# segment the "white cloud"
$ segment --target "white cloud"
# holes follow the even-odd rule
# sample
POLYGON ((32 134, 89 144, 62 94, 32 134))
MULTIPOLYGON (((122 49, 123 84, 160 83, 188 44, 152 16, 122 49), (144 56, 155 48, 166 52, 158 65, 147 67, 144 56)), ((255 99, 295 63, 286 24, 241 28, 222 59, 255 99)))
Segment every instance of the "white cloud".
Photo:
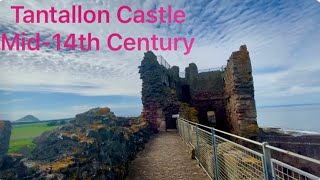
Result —
POLYGON ((0 105, 6 105, 22 102, 29 101, 32 99, 28 98, 15 98, 17 99, 12 99, 4 101, 2 101, 1 100, 0 105))
MULTIPOLYGON (((320 57, 319 45, 320 39, 320 9, 316 1, 305 1, 301 0, 294 2, 284 0, 279 2, 267 1, 212 1, 208 3, 204 1, 181 1, 173 3, 169 1, 144 0, 136 1, 125 0, 121 1, 105 1, 101 0, 80 2, 72 0, 40 1, 28 1, 19 0, 12 2, 2 2, 1 6, 0 29, 6 29, 7 33, 26 31, 32 33, 40 31, 47 36, 57 33, 86 33, 90 32, 102 39, 111 33, 116 32, 126 36, 140 37, 154 34, 171 37, 176 36, 197 37, 191 55, 185 56, 180 52, 154 52, 164 56, 171 65, 179 65, 181 70, 191 62, 196 62, 200 69, 215 67, 225 65, 232 51, 237 50, 241 44, 247 44, 249 49, 253 67, 256 95, 259 100, 258 104, 264 104, 269 98, 274 98, 276 102, 279 97, 292 97, 304 94, 320 94, 320 83, 316 78, 319 74, 320 64, 316 57, 320 57), (29 8, 36 9, 44 9, 53 5, 57 8, 70 8, 73 3, 84 5, 88 9, 107 8, 112 16, 112 24, 93 24, 49 25, 39 24, 35 25, 21 24, 14 24, 14 13, 8 7, 12 4, 24 5, 29 8), (135 9, 141 8, 145 10, 156 7, 170 5, 186 10, 187 20, 183 25, 171 24, 159 24, 155 25, 145 24, 136 24, 124 25, 115 21, 115 12, 120 5, 128 5, 135 9), (269 69, 278 70, 274 72, 269 69)), ((80 53, 60 52, 52 50, 42 50, 38 52, 0 52, 0 89, 11 91, 37 91, 64 92, 90 96, 101 95, 139 95, 141 87, 138 71, 138 67, 143 56, 143 52, 111 52, 104 48, 99 52, 80 53)))

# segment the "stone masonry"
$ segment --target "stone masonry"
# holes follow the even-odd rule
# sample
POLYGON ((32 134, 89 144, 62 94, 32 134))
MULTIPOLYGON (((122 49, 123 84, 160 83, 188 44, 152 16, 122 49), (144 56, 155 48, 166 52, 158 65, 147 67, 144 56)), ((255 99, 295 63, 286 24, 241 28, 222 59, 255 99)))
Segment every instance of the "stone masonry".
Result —
POLYGON ((258 132, 256 109, 254 95, 253 79, 252 74, 252 69, 249 54, 245 45, 241 46, 239 51, 233 52, 231 56, 228 61, 224 74, 225 86, 225 96, 230 132, 246 137, 255 137, 258 132))
POLYGON ((139 68, 140 77, 142 80, 142 96, 143 110, 142 114, 146 120, 150 121, 150 127, 155 131, 162 131, 166 129, 176 128, 175 121, 172 117, 173 114, 179 114, 187 119, 207 125, 239 135, 255 139, 258 133, 258 127, 256 119, 256 111, 251 63, 248 50, 244 44, 240 50, 232 53, 225 68, 213 69, 204 71, 197 68, 196 64, 192 63, 185 70, 185 78, 179 77, 179 67, 175 66, 171 67, 161 58, 158 59, 151 51, 146 52, 139 68))
POLYGON ((10 138, 11 132, 11 123, 8 121, 4 121, 0 120, 0 169, 2 166, 4 157, 8 151, 10 138))
MULTIPOLYGON (((143 118, 148 120, 150 124, 150 128, 156 132, 167 129, 165 127, 171 123, 166 121, 166 116, 168 120, 172 114, 178 114, 178 108, 176 92, 174 90, 175 85, 173 82, 178 79, 178 72, 176 68, 168 70, 164 67, 158 64, 157 57, 150 51, 145 53, 144 58, 141 63, 139 70, 142 81, 142 96, 143 110, 142 114, 143 118)), ((175 123, 171 124, 174 128, 175 123)))

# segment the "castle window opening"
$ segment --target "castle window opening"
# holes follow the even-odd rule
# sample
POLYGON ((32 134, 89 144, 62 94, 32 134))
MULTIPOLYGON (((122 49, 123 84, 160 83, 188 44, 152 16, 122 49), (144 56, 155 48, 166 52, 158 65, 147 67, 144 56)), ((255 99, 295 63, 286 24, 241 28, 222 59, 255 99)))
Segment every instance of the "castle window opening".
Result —
POLYGON ((208 123, 211 124, 215 125, 216 123, 216 118, 215 111, 208 111, 207 113, 208 123))

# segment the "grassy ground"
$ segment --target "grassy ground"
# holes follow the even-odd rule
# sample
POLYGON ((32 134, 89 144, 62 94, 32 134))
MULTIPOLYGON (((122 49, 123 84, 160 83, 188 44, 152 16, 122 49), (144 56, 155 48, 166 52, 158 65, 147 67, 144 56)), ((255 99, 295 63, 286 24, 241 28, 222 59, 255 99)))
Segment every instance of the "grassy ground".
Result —
POLYGON ((34 138, 39 136, 44 132, 55 128, 58 126, 47 126, 47 122, 38 122, 40 123, 24 124, 17 124, 13 125, 9 149, 9 153, 19 153, 19 151, 23 148, 33 149, 36 146, 32 142, 34 138))

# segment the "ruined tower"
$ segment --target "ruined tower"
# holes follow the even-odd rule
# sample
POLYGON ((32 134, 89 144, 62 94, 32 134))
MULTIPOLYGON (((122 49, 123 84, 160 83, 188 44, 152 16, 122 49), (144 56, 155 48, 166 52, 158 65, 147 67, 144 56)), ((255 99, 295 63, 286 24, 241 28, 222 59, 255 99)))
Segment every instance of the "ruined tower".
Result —
POLYGON ((178 102, 175 89, 176 85, 175 83, 179 77, 179 68, 175 67, 169 68, 158 63, 157 58, 151 51, 146 52, 139 68, 140 77, 142 80, 142 96, 143 110, 142 115, 144 119, 148 120, 150 124, 150 128, 155 131, 163 131, 167 128, 176 128, 175 123, 171 121, 173 114, 178 114, 178 102))
POLYGON ((254 97, 254 92, 252 70, 249 54, 245 45, 242 45, 240 50, 232 53, 225 68, 199 70, 196 64, 192 63, 185 69, 185 77, 179 77, 179 68, 176 66, 171 67, 163 58, 159 58, 149 51, 145 55, 140 67, 140 77, 142 80, 142 89, 143 117, 150 122, 150 126, 153 130, 157 131, 175 127, 175 120, 171 118, 173 114, 181 113, 187 119, 218 128, 219 129, 250 138, 256 138, 258 131, 258 127, 256 119, 256 109, 254 97))
POLYGON ((249 52, 247 51, 247 47, 244 45, 240 47, 239 51, 233 52, 229 59, 226 67, 224 73, 224 77, 225 85, 224 89, 225 93, 226 103, 230 132, 236 134, 246 137, 254 138, 258 132, 257 118, 255 101, 254 96, 254 91, 252 71, 251 61, 249 56, 249 52))

